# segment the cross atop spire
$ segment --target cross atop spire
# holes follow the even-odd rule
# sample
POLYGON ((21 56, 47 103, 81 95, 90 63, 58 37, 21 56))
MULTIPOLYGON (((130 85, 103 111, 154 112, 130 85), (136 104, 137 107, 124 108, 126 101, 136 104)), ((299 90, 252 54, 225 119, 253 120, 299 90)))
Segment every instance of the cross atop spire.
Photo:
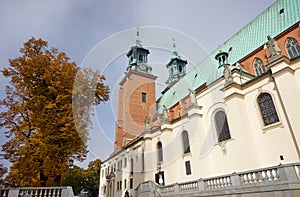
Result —
POLYGON ((174 37, 172 40, 173 42, 173 48, 175 52, 176 50, 176 45, 174 37))
POLYGON ((140 39, 139 38, 140 34, 139 29, 139 27, 137 27, 136 36, 137 36, 136 41, 136 46, 142 46, 141 43, 140 39))
POLYGON ((178 54, 177 50, 176 49, 176 45, 174 37, 172 40, 173 42, 173 55, 175 58, 178 54))

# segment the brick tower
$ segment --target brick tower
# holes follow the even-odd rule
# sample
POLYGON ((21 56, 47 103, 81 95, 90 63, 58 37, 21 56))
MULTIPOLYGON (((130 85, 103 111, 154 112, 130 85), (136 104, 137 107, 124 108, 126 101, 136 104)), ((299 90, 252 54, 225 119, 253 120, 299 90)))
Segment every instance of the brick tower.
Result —
POLYGON ((148 64, 148 58, 149 50, 143 47, 139 38, 139 31, 137 31, 137 35, 136 44, 131 47, 127 55, 129 62, 124 77, 120 83, 119 93, 118 100, 118 119, 116 123, 116 130, 114 147, 114 151, 118 150, 143 132, 145 128, 145 122, 146 118, 151 118, 155 112, 156 108, 155 87, 155 80, 157 77, 151 74, 152 68, 148 64))

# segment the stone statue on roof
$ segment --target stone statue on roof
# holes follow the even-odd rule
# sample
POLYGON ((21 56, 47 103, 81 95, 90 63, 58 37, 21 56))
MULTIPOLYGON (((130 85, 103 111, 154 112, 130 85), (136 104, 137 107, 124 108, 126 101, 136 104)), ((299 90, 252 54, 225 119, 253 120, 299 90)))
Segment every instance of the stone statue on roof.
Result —
POLYGON ((145 120, 145 130, 148 131, 149 131, 151 127, 150 124, 150 118, 146 117, 145 120))
POLYGON ((189 90, 190 103, 191 107, 192 105, 196 105, 197 103, 196 94, 195 96, 195 91, 189 88, 188 90, 189 90))
POLYGON ((233 78, 231 70, 229 66, 225 64, 224 65, 223 64, 224 68, 223 72, 225 80, 225 85, 226 85, 233 82, 233 78))
POLYGON ((166 106, 164 104, 163 107, 163 120, 164 122, 168 121, 168 111, 167 113, 168 110, 166 106))
POLYGON ((276 56, 281 55, 281 50, 278 45, 275 39, 271 38, 271 36, 269 35, 267 36, 268 42, 267 40, 266 46, 269 52, 269 56, 271 59, 271 61, 273 57, 276 56))

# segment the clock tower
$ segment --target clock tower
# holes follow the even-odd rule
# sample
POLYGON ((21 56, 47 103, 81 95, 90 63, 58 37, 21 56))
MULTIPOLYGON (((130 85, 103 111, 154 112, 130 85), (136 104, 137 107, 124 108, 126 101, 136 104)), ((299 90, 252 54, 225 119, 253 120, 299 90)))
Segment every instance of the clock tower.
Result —
POLYGON ((151 73, 152 69, 150 65, 148 65, 148 60, 149 50, 143 47, 139 38, 139 30, 137 30, 137 37, 135 45, 131 47, 127 54, 128 60, 128 65, 126 69, 124 78, 120 82, 118 102, 118 119, 116 123, 116 130, 114 147, 114 151, 118 150, 125 145, 135 138, 139 136, 145 129, 145 121, 153 116, 156 110, 155 85, 155 81, 157 77, 151 73))

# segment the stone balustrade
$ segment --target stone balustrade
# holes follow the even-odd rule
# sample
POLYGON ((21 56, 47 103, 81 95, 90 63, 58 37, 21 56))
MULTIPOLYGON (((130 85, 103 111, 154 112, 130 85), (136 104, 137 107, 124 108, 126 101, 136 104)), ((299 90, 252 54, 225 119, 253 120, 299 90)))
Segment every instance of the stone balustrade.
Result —
POLYGON ((229 176, 225 176, 221 177, 217 177, 203 180, 206 187, 206 189, 217 189, 224 188, 232 186, 231 177, 229 176))
POLYGON ((68 186, 64 187, 30 187, 10 188, 1 188, 0 191, 0 197, 72 197, 74 196, 72 188, 68 186))
POLYGON ((278 170, 278 168, 270 168, 268 169, 264 169, 252 171, 247 172, 239 174, 240 178, 241 178, 242 184, 252 184, 264 182, 276 181, 280 181, 280 176, 278 170))
POLYGON ((285 191, 289 190, 289 184, 293 185, 293 191, 298 190, 300 195, 300 163, 295 163, 293 164, 281 165, 265 168, 258 169, 239 173, 234 173, 227 175, 202 179, 181 183, 177 183, 170 185, 164 186, 160 186, 152 181, 148 181, 140 184, 136 191, 136 197, 139 197, 141 193, 149 192, 148 194, 159 193, 159 196, 176 196, 178 195, 183 196, 192 194, 202 196, 207 196, 211 195, 216 196, 220 195, 221 196, 230 192, 233 194, 238 191, 241 193, 246 193, 250 191, 254 194, 257 192, 257 194, 261 192, 272 192, 274 188, 269 186, 273 184, 279 187, 275 190, 277 191, 281 189, 285 191))
POLYGON ((179 191, 182 192, 187 192, 194 191, 198 190, 198 182, 196 181, 191 181, 193 182, 180 183, 179 186, 179 191))

